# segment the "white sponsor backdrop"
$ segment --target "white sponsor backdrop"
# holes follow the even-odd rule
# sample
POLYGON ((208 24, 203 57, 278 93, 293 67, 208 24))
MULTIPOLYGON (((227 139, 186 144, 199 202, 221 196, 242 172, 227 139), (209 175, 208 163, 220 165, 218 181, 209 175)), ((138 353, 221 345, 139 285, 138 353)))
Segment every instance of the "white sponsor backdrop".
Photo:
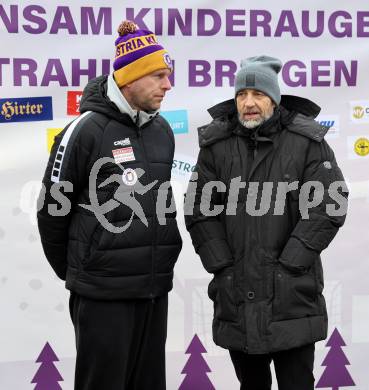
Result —
MULTIPOLYGON (((349 212, 346 224, 323 255, 330 333, 337 327, 348 346, 342 348, 350 363, 346 366, 359 390, 369 389, 367 364, 369 348, 369 289, 367 281, 368 267, 369 174, 368 169, 369 156, 360 156, 353 151, 357 138, 369 138, 369 94, 368 90, 369 48, 369 17, 367 0, 351 2, 324 1, 294 2, 283 0, 276 3, 264 0, 220 2, 190 1, 180 8, 174 8, 173 2, 160 0, 151 8, 146 1, 89 1, 87 5, 81 1, 48 2, 39 0, 31 3, 24 1, 2 1, 0 7, 0 32, 2 47, 0 57, 1 99, 49 96, 53 99, 53 120, 47 121, 0 123, 0 163, 1 185, 0 234, 0 303, 2 313, 0 339, 0 389, 32 389, 35 385, 30 383, 39 366, 35 361, 47 340, 60 360, 56 365, 64 380, 59 383, 63 389, 72 389, 75 350, 74 335, 68 312, 68 294, 63 285, 53 274, 43 254, 35 222, 35 202, 48 157, 46 142, 47 129, 63 127, 74 117, 67 117, 67 91, 81 90, 88 80, 87 76, 76 77, 76 60, 84 68, 96 66, 96 75, 102 74, 102 60, 112 60, 114 53, 115 32, 120 21, 132 15, 158 33, 158 39, 170 52, 175 61, 175 86, 168 94, 162 110, 188 110, 189 132, 176 135, 176 159, 173 171, 174 186, 179 208, 179 223, 184 242, 184 247, 175 270, 174 288, 170 296, 168 340, 168 390, 177 389, 185 376, 181 372, 188 358, 184 353, 194 334, 198 334, 208 353, 203 355, 212 371, 208 375, 216 389, 237 389, 237 381, 226 352, 213 344, 211 336, 212 307, 206 293, 209 278, 194 252, 183 222, 181 203, 190 169, 196 161, 198 149, 196 128, 210 121, 207 107, 233 96, 232 81, 227 76, 244 56, 266 54, 278 57, 287 64, 280 78, 282 93, 301 95, 311 99, 323 107, 319 119, 334 126, 328 138, 351 189, 349 212), (318 31, 315 37, 308 37, 306 30, 307 17, 311 31, 318 31), (208 73, 201 72, 205 60, 208 64, 208 73), (203 13, 207 13, 204 25, 200 20, 203 13), (203 28, 209 32, 208 36, 200 35, 203 28), (265 29, 255 24, 263 20, 265 29)), ((318 380, 324 371, 321 364, 329 349, 322 342, 317 345, 315 375, 318 380)))

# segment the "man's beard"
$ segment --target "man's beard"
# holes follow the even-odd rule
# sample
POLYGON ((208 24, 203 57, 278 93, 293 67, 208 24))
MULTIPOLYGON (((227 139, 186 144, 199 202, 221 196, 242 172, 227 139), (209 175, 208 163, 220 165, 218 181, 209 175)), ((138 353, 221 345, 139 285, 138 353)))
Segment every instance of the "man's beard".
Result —
POLYGON ((239 113, 239 120, 242 125, 246 128, 249 129, 253 129, 259 126, 272 117, 273 113, 272 111, 271 113, 266 115, 267 116, 262 116, 258 119, 245 120, 241 119, 241 115, 239 113))

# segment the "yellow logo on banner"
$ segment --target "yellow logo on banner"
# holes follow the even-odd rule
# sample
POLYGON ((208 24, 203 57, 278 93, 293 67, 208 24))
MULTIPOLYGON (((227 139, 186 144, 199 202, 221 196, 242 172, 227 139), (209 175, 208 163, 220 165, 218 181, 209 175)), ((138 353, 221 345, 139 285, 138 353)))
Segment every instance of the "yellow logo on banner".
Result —
POLYGON ((62 128, 51 128, 47 129, 47 149, 50 154, 53 145, 55 136, 56 136, 64 129, 62 128))
POLYGON ((355 106, 353 109, 353 117, 356 119, 362 119, 364 115, 364 108, 360 106, 355 106))
POLYGON ((366 138, 359 138, 355 143, 354 148, 355 152, 360 156, 365 156, 369 154, 369 140, 366 138))

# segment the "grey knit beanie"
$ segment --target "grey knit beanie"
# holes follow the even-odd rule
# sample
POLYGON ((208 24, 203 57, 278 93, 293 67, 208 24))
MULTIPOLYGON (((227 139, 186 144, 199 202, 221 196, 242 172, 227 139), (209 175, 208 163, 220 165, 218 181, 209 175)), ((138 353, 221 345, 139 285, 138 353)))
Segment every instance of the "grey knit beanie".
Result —
POLYGON ((279 105, 281 99, 280 90, 278 82, 278 74, 282 67, 282 63, 279 59, 264 55, 262 56, 257 56, 246 58, 241 61, 241 67, 236 75, 235 82, 235 97, 239 91, 247 88, 259 90, 267 95, 278 105, 279 105))

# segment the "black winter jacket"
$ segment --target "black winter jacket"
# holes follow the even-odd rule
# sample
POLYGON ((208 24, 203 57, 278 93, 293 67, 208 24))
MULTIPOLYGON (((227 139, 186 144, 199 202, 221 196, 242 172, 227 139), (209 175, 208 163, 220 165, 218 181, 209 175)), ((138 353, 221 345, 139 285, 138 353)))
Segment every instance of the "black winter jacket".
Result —
MULTIPOLYGON (((39 200, 38 225, 44 251, 49 262, 58 276, 66 281, 67 288, 83 296, 99 299, 153 298, 164 294, 172 288, 173 268, 181 249, 182 243, 175 219, 175 211, 166 214, 159 224, 156 212, 159 185, 170 181, 174 147, 174 137, 169 125, 159 114, 139 129, 128 115, 120 113, 114 104, 106 96, 106 76, 102 76, 89 82, 84 91, 80 107, 81 115, 67 126, 55 139, 43 181, 46 191, 42 191, 39 200), (138 176, 138 184, 144 186, 157 182, 149 191, 129 192, 138 202, 146 219, 146 223, 133 212, 130 206, 119 201, 131 188, 122 182, 122 172, 127 169, 131 169, 145 174, 138 176), (59 203, 50 191, 53 184, 60 185, 62 181, 72 182, 73 191, 65 187, 61 193, 70 200, 71 210, 66 215, 51 216, 49 212, 50 205, 59 203), (90 206, 90 197, 95 192, 100 205, 107 205, 100 213, 111 225, 126 230, 120 233, 112 232, 101 224, 90 206), (89 182, 89 177, 94 163, 103 157, 110 158, 109 162, 102 164, 95 181, 89 182), (112 160, 114 151, 120 150, 127 161, 119 164, 112 160)), ((167 202, 172 201, 172 193, 169 185, 167 202)))
POLYGON ((328 129, 313 120, 320 108, 308 100, 291 96, 283 96, 281 104, 272 117, 251 134, 238 123, 234 100, 222 103, 208 110, 214 119, 210 124, 199 129, 200 151, 195 171, 199 180, 190 182, 185 201, 195 198, 193 214, 187 208, 186 224, 192 238, 194 246, 206 270, 216 274, 208 288, 209 297, 214 301, 213 337, 216 344, 228 349, 239 350, 254 354, 260 354, 289 349, 311 343, 325 338, 327 330, 327 316, 323 292, 323 274, 320 254, 329 244, 345 220, 347 194, 342 175, 331 149, 323 138, 328 129), (309 210, 309 218, 303 218, 299 208, 299 188, 308 181, 320 181, 323 185, 322 202, 309 210), (273 185, 270 200, 265 203, 271 207, 263 210, 257 216, 249 210, 260 210, 262 188, 266 181, 273 185), (208 199, 212 207, 226 206, 218 216, 206 215, 200 205, 201 196, 208 199), (283 207, 277 202, 276 191, 279 182, 292 185, 283 207), (239 177, 246 185, 239 192, 238 197, 230 194, 231 180, 239 177), (335 202, 328 193, 329 185, 335 181, 343 181, 336 195, 340 202, 335 202), (208 182, 220 180, 225 186, 217 191, 203 188, 208 182), (327 207, 340 209, 342 216, 328 215, 327 207), (227 216, 227 208, 235 211, 227 216), (252 182, 260 184, 256 187, 252 182))

